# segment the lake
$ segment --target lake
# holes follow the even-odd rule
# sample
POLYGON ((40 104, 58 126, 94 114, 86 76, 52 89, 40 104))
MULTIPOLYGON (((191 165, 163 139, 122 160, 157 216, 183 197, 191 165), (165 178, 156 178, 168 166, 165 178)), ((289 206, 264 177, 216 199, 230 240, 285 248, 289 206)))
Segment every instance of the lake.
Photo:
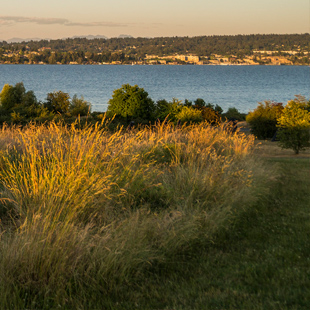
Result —
POLYGON ((39 100, 44 101, 48 92, 60 90, 69 93, 71 97, 75 94, 82 96, 92 104, 92 111, 105 111, 109 100, 112 96, 114 90, 127 83, 143 87, 153 100, 165 99, 169 100, 173 98, 194 100, 200 97, 207 102, 220 105, 225 112, 229 107, 235 107, 241 112, 247 113, 255 108, 258 102, 268 100, 285 103, 298 94, 310 99, 310 67, 306 66, 200 66, 188 65, 182 66, 156 65, 150 66, 144 65, 140 66, 122 65, 0 65, 0 91, 5 83, 14 85, 18 82, 23 82, 27 91, 32 89, 39 100))

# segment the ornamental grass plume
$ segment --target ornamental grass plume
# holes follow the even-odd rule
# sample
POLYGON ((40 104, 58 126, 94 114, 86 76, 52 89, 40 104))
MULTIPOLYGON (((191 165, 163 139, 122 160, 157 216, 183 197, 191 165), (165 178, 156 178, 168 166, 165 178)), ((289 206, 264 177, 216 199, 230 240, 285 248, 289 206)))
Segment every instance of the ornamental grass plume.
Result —
POLYGON ((103 296, 117 293, 123 288, 136 282, 159 263, 169 267, 178 261, 181 253, 193 251, 213 238, 216 233, 229 227, 232 220, 256 201, 258 188, 264 188, 263 179, 268 181, 268 174, 261 163, 252 156, 254 136, 248 137, 238 132, 231 134, 223 126, 213 127, 205 123, 183 127, 160 123, 156 125, 128 131, 121 129, 112 133, 98 126, 79 128, 75 124, 71 126, 52 123, 39 126, 31 124, 24 128, 4 127, 0 133, 0 212, 2 221, 0 243, 0 308, 50 309, 57 307, 85 308, 91 301, 98 309, 103 296))

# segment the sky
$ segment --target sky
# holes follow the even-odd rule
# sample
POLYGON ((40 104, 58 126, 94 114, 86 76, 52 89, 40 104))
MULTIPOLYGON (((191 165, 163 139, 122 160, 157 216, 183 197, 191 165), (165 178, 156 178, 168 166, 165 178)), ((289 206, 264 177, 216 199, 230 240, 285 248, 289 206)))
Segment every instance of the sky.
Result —
POLYGON ((262 34, 277 34, 310 33, 310 0, 160 0, 55 0, 51 1, 33 0, 12 0, 8 1, 2 1, 0 13, 0 40, 8 40, 15 37, 22 38, 42 38, 57 39, 75 36, 102 35, 109 37, 116 37, 120 35, 129 35, 136 37, 188 36, 213 35, 262 34))

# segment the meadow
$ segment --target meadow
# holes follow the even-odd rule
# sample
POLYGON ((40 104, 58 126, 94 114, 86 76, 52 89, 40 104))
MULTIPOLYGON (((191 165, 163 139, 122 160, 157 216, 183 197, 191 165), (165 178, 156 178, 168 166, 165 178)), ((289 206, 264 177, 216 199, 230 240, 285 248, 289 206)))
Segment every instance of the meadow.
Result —
POLYGON ((208 280, 227 272, 227 281, 232 270, 228 267, 231 262, 233 267, 237 262, 226 257, 225 250, 239 239, 243 240, 242 232, 258 224, 258 206, 265 207, 283 175, 279 166, 258 156, 254 136, 238 132, 232 134, 225 123, 216 127, 204 123, 184 127, 161 123, 147 127, 132 129, 120 128, 112 133, 100 125, 81 128, 75 124, 69 125, 51 123, 47 125, 30 124, 22 128, 15 126, 3 126, 0 132, 0 203, 1 228, 0 251, 0 309, 158 309, 202 309, 202 305, 206 305, 206 309, 237 309, 237 304, 231 303, 221 295, 222 289, 206 284, 214 290, 199 296, 192 294, 208 280), (199 269, 207 268, 209 273, 202 279, 199 269), (187 289, 183 279, 193 287, 193 291, 187 289), (207 306, 206 300, 213 301, 207 306), (198 279, 193 280, 195 272, 198 279))

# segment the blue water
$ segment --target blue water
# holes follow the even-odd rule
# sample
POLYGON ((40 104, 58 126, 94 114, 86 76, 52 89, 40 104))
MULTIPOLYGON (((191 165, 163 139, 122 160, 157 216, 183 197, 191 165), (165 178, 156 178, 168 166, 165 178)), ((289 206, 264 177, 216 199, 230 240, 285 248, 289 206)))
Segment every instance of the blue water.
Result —
POLYGON ((229 107, 235 107, 241 112, 247 112, 254 109, 258 103, 267 100, 285 103, 298 94, 310 99, 310 67, 304 66, 165 66, 89 65, 0 65, 0 91, 5 83, 14 85, 18 82, 23 82, 27 90, 33 90, 39 100, 44 101, 48 92, 61 90, 68 93, 72 96, 76 94, 82 96, 91 103, 93 111, 105 111, 109 100, 112 96, 114 90, 127 83, 133 85, 137 84, 145 89, 153 100, 165 99, 169 100, 173 98, 194 100, 201 97, 207 102, 220 105, 225 112, 229 107))

